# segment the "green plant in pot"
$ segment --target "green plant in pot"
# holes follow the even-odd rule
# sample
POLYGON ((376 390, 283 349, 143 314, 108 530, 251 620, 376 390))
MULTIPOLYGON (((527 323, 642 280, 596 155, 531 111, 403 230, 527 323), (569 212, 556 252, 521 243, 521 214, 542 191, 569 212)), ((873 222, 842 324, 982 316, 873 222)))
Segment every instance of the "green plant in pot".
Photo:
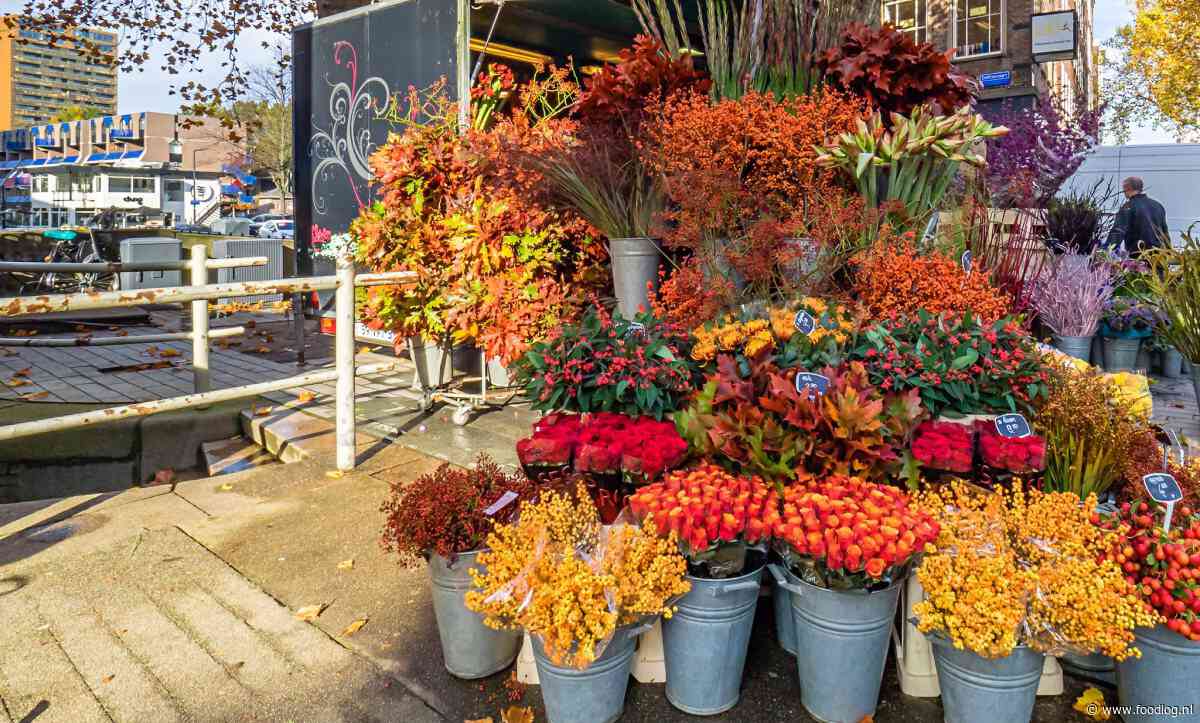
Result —
POLYGON ((1191 364, 1197 399, 1200 399, 1200 240, 1195 233, 1193 224, 1183 235, 1183 243, 1178 248, 1164 247, 1143 253, 1141 260, 1150 266, 1150 273, 1146 275, 1146 298, 1158 307, 1167 322, 1162 330, 1164 338, 1191 364))

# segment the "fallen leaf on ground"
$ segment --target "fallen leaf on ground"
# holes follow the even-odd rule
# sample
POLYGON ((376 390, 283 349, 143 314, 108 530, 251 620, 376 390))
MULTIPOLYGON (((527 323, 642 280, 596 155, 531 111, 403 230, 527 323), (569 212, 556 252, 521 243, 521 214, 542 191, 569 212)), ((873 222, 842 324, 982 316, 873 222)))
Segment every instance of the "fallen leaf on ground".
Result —
POLYGON ((260 354, 265 354, 270 353, 271 349, 266 346, 258 346, 253 352, 260 354))
POLYGON ((330 470, 325 473, 326 477, 334 479, 338 479, 343 477, 345 473, 340 470, 330 470))
POLYGON ((502 723, 534 723, 534 716, 532 708, 512 706, 501 711, 501 715, 502 723))
POLYGON ((219 491, 229 491, 233 490, 233 485, 227 483, 219 486, 219 491))
POLYGON ((153 484, 168 484, 175 480, 176 475, 174 470, 169 468, 156 471, 153 480, 153 484))
POLYGON ((308 390, 302 390, 296 397, 297 401, 304 403, 310 402, 314 400, 315 395, 312 391, 308 390))
POLYGON ((49 391, 42 391, 34 392, 22 395, 21 395, 20 399, 27 401, 32 401, 45 398, 49 396, 49 391))
POLYGON ((31 372, 31 368, 27 367, 28 368, 21 369, 13 372, 14 377, 24 377, 29 376, 30 372, 31 372))
POLYGON ((109 674, 101 678, 101 683, 107 684, 111 682, 115 678, 115 674, 109 674))
POLYGON ((354 559, 350 559, 337 563, 337 569, 342 570, 349 570, 353 569, 354 565, 354 559))
POLYGON ((14 388, 31 384, 28 380, 20 378, 12 378, 4 383, 8 386, 14 388))
POLYGON ((372 347, 365 345, 359 348, 358 353, 369 353, 373 351, 372 347))
POLYGON ((115 335, 119 337, 125 337, 129 336, 129 332, 125 330, 119 330, 115 335))
POLYGON ((178 350, 171 348, 165 348, 159 352, 159 356, 163 358, 177 357, 180 356, 180 352, 178 350))
POLYGON ((1111 716, 1105 705, 1105 700, 1102 692, 1097 687, 1088 687, 1083 693, 1075 702, 1073 708, 1077 711, 1096 721, 1101 721, 1108 720, 1111 716))
POLYGON ((299 620, 312 622, 320 615, 327 606, 326 602, 320 604, 304 606, 300 608, 296 611, 295 616, 299 620))
POLYGON ((34 329, 27 330, 16 330, 12 332, 12 335, 16 337, 29 337, 34 336, 38 334, 38 330, 34 329))
POLYGON ((464 719, 464 723, 494 723, 493 718, 489 717, 478 719, 464 719))
POLYGON ((247 320, 243 325, 244 327, 249 328, 255 328, 256 324, 256 321, 252 320, 247 320))
POLYGON ((266 416, 270 415, 272 411, 272 407, 269 406, 265 407, 261 407, 253 406, 252 411, 253 416, 259 417, 266 416))
POLYGON ((342 631, 342 635, 347 636, 352 636, 364 627, 368 621, 365 617, 354 621, 342 631))

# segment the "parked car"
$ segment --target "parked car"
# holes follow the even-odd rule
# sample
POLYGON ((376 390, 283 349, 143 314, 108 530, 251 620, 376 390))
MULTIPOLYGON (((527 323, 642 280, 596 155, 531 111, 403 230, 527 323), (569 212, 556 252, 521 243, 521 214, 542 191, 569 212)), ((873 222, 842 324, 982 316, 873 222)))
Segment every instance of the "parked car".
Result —
POLYGON ((283 239, 294 239, 294 221, 287 219, 266 221, 259 229, 258 236, 262 238, 283 239))
POLYGON ((262 226, 269 221, 286 220, 286 216, 275 214, 260 214, 250 218, 249 236, 258 236, 262 226))
POLYGON ((182 233, 201 234, 211 234, 213 233, 212 229, 207 226, 196 224, 177 224, 173 227, 176 232, 182 233))

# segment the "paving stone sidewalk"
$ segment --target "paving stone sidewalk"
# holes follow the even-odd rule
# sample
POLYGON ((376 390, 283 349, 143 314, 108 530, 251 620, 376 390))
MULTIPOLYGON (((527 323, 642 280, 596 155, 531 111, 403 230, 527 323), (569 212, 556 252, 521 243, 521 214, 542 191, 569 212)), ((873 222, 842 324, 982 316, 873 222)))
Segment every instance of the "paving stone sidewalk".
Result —
POLYGON ((106 549, 0 580, 0 714, 1 720, 78 723, 94 721, 376 721, 428 723, 442 719, 394 679, 308 622, 301 620, 178 528, 168 527, 138 534, 106 549))

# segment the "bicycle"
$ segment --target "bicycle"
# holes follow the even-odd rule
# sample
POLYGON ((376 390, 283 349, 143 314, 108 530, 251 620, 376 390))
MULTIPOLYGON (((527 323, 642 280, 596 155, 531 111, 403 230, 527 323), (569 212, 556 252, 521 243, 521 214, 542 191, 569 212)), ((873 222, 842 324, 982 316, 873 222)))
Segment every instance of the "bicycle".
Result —
MULTIPOLYGON (((47 272, 28 274, 28 279, 23 282, 20 289, 22 295, 39 292, 74 293, 93 290, 102 291, 117 289, 117 275, 111 271, 93 272, 47 272)), ((43 232, 43 237, 55 241, 51 251, 44 260, 49 263, 105 263, 91 229, 53 229, 43 232)))

